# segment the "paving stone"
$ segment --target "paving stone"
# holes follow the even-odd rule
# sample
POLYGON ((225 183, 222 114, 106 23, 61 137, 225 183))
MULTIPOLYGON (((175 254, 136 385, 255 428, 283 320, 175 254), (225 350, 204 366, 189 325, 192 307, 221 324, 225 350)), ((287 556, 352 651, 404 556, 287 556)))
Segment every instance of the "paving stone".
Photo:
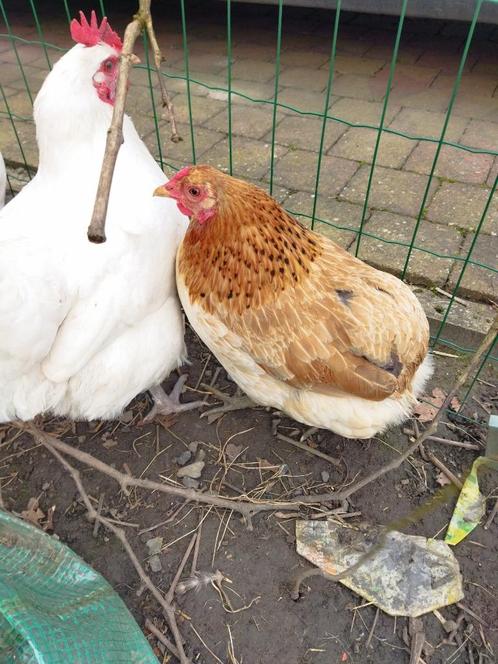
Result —
MULTIPOLYGON (((427 182, 427 177, 421 175, 385 168, 380 166, 375 168, 370 192, 369 207, 395 212, 404 215, 416 217, 419 212, 427 182)), ((341 199, 360 204, 364 202, 370 169, 369 165, 363 165, 340 195, 341 199)), ((430 202, 437 186, 437 182, 433 182, 430 189, 427 204, 430 202)))
MULTIPOLYGON (((239 79, 232 79, 232 104, 254 105, 254 100, 272 100, 274 93, 274 86, 271 84, 267 84, 241 80, 239 79)), ((214 84, 215 86, 224 88, 224 90, 210 90, 209 88, 199 89, 198 94, 205 94, 213 99, 222 100, 228 100, 228 95, 226 81, 224 81, 222 85, 214 84)), ((199 88, 202 86, 194 86, 199 88)))
MULTIPOLYGON (((362 206, 339 201, 334 197, 319 193, 315 214, 314 230, 327 236, 344 248, 348 248, 356 238, 356 233, 348 228, 357 229, 360 225, 362 210, 362 206)), ((291 194, 284 202, 285 208, 292 212, 305 225, 310 227, 313 208, 314 194, 300 191, 291 194)))
POLYGON ((328 63, 328 55, 325 53, 308 50, 290 48, 282 50, 281 55, 281 64, 283 67, 288 66, 296 66, 309 67, 313 69, 317 69, 328 63))
MULTIPOLYGON (((0 145, 4 158, 24 165, 24 161, 19 144, 9 119, 0 116, 0 145)), ((31 121, 27 122, 16 122, 16 128, 26 159, 29 166, 36 166, 38 163, 38 151, 37 147, 34 123, 31 121)))
MULTIPOLYGON (((496 302, 496 296, 498 292, 498 274, 484 267, 468 264, 464 272, 458 291, 460 295, 479 300, 496 302)), ((471 255, 471 260, 496 269, 498 265, 498 236, 479 235, 471 255)), ((460 262, 452 272, 448 285, 448 289, 452 290, 456 285, 464 263, 460 262)), ((462 255, 467 256, 474 235, 470 233, 467 237, 463 246, 462 255)))
MULTIPOLYGON (((239 105, 232 105, 232 134, 238 136, 244 136, 248 138, 259 139, 270 131, 272 126, 273 114, 273 108, 269 105, 258 106, 254 104, 250 107, 243 106, 239 105)), ((209 128, 228 133, 228 111, 225 104, 225 109, 215 117, 210 119, 207 125, 209 128)), ((264 140, 268 140, 266 136, 264 140)))
MULTIPOLYGON (((314 191, 318 154, 301 150, 291 150, 278 161, 275 167, 275 181, 281 186, 297 190, 314 191)), ((324 155, 322 158, 320 182, 320 191, 325 191, 329 195, 335 195, 340 192, 358 168, 358 163, 336 157, 324 155)))
MULTIPOLYGON (((491 97, 498 86, 498 76, 492 76, 478 75, 473 73, 463 74, 459 87, 459 95, 470 95, 477 94, 484 97, 491 97)), ((432 87, 446 91, 449 96, 452 92, 455 82, 455 77, 450 75, 440 74, 433 83, 432 87)))
MULTIPOLYGON (((276 142, 283 145, 286 145, 294 149, 297 148, 318 152, 321 136, 323 122, 322 118, 294 115, 284 116, 284 119, 278 123, 276 130, 276 142)), ((327 151, 347 129, 345 125, 328 119, 326 127, 324 140, 323 153, 327 151)), ((265 135, 265 140, 271 140, 271 130, 265 135)), ((281 118, 283 114, 279 114, 281 118)))
MULTIPOLYGON (((226 129, 217 126, 211 123, 210 119, 222 112, 227 112, 227 102, 215 100, 209 97, 191 96, 191 105, 193 121, 195 126, 205 124, 207 129, 213 129, 219 131, 226 131, 226 129)), ((185 123, 189 123, 189 109, 187 95, 179 94, 173 98, 173 103, 177 122, 185 123)))
MULTIPOLYGON (((420 91, 415 91, 411 92, 405 88, 399 87, 392 90, 390 97, 390 103, 400 105, 406 107, 426 110, 434 112, 443 112, 447 109, 450 95, 446 91, 435 88, 426 88, 420 91)), ((460 113, 462 116, 464 113, 460 113)))
MULTIPOLYGON (((477 226, 484 210, 490 191, 485 188, 470 184, 454 183, 443 183, 428 206, 427 213, 427 219, 473 231, 477 226)), ((490 206, 481 232, 498 235, 498 201, 495 197, 490 206)))
POLYGON ((492 121, 496 121, 498 117, 498 98, 494 97, 486 97, 476 94, 468 94, 458 95, 453 108, 453 114, 465 117, 492 121))
POLYGON ((460 142, 465 145, 478 148, 498 151, 498 115, 497 118, 497 122, 492 122, 474 119, 470 120, 461 138, 460 142))
MULTIPOLYGON (((193 161, 191 136, 190 131, 190 126, 182 123, 178 123, 178 133, 183 137, 183 141, 178 143, 174 143, 168 140, 170 133, 169 123, 161 120, 160 127, 160 135, 164 138, 162 146, 164 160, 169 161, 182 163, 184 165, 193 161)), ((225 137, 225 134, 200 127, 195 127, 194 136, 194 141, 197 160, 201 159, 208 149, 212 148, 217 143, 225 137)), ((158 152, 156 134, 151 123, 152 131, 145 136, 144 141, 155 157, 158 158, 158 152)))
MULTIPOLYGON (((414 136, 418 136, 439 138, 445 121, 446 114, 418 109, 403 108, 388 126, 414 136)), ((461 117, 452 115, 445 134, 446 140, 458 141, 468 123, 466 119, 461 117)))
MULTIPOLYGON (((417 65, 410 65, 401 63, 396 65, 393 81, 393 86, 399 89, 406 90, 408 94, 419 91, 430 85, 438 75, 440 70, 438 68, 420 67, 417 65)), ((389 75, 390 63, 387 63, 384 67, 375 74, 375 78, 386 87, 389 75)))
MULTIPOLYGON (((423 54, 417 61, 417 66, 436 68, 444 74, 456 76, 459 66, 459 58, 453 53, 444 53, 436 47, 436 48, 426 50, 423 54)), ((464 71, 474 71, 473 67, 477 61, 477 56, 472 57, 472 53, 468 55, 464 71)))
MULTIPOLYGON (((493 163, 493 156, 469 152, 458 148, 444 145, 441 149, 435 171, 435 175, 447 179, 476 184, 485 183, 493 163)), ((429 175, 437 148, 436 143, 420 142, 418 146, 413 150, 404 167, 405 170, 429 175)))
MULTIPOLYGON (((424 47, 419 45, 413 45, 405 44, 402 40, 398 56, 398 62, 405 64, 416 64, 424 51, 424 47)), ((383 44, 381 43, 372 45, 363 53, 364 57, 371 58, 384 59, 390 62, 392 55, 392 39, 383 44)))
POLYGON ((11 112, 21 117, 26 118, 31 120, 33 117, 33 105, 26 91, 17 91, 16 89, 14 96, 8 96, 8 104, 11 112))
POLYGON ((495 181, 498 176, 498 157, 495 158, 495 159, 486 183, 489 187, 492 187, 495 181))
POLYGON ((1 51, 0 60, 0 66, 2 69, 2 84, 4 79, 3 74, 3 66, 9 64, 14 64, 18 66, 17 61, 17 55, 23 64, 23 65, 32 63, 40 57, 40 47, 35 45, 31 45, 19 43, 16 44, 16 49, 14 49, 10 43, 6 41, 6 49, 1 51))
MULTIPOLYGON (((282 87, 279 92, 278 97, 278 102, 292 107, 299 110, 319 113, 323 112, 325 101, 325 94, 317 92, 302 90, 301 88, 289 87, 282 87)), ((282 112, 292 113, 295 112, 289 109, 281 108, 282 112)))
MULTIPOLYGON (((2 77, 1 79, 2 85, 11 85, 19 80, 22 76, 21 70, 17 62, 6 63, 1 62, 1 73, 2 77)), ((23 66, 25 71, 28 71, 28 67, 23 66)))
POLYGON ((300 87, 304 90, 320 92, 326 88, 328 80, 328 71, 321 69, 313 70, 307 67, 289 67, 280 73, 279 83, 283 86, 300 87))
MULTIPOLYGON (((372 162, 374 151, 378 133, 376 130, 363 128, 350 128, 331 149, 330 154, 354 160, 370 163, 372 162)), ((376 163, 382 166, 393 168, 400 168, 404 163, 411 152, 414 148, 414 141, 387 133, 383 133, 381 138, 377 155, 376 163)))
POLYGON ((232 55, 235 59, 244 58, 270 62, 274 61, 276 52, 276 43, 266 44, 262 41, 259 43, 251 43, 244 40, 243 41, 233 44, 232 51, 232 55))
POLYGON ((263 83, 271 82, 275 76, 275 63, 249 59, 245 59, 237 59, 232 65, 232 77, 238 79, 263 83))
MULTIPOLYGON (((333 104, 329 113, 330 115, 358 124, 369 124, 374 126, 378 126, 380 121, 382 110, 382 103, 348 98, 343 98, 333 104)), ((389 104, 386 112, 385 121, 386 125, 395 117, 400 110, 400 107, 389 104)))
MULTIPOLYGON (((409 249, 394 242, 410 245, 416 223, 416 219, 386 212, 374 211, 364 227, 366 233, 377 236, 374 238, 362 235, 358 257, 378 268, 400 275, 403 269, 409 249)), ((458 262, 453 259, 438 257, 420 250, 414 249, 411 255, 408 270, 408 280, 413 283, 428 285, 444 285, 454 264, 458 262)), ((456 229, 424 221, 419 226, 414 246, 446 256, 459 256, 463 237, 456 229)))
MULTIPOLYGON (((233 137, 232 146, 233 175, 245 179, 260 180, 268 171, 270 167, 271 153, 271 145, 260 141, 256 141, 241 137, 233 137)), ((228 162, 229 148, 228 139, 225 139, 215 145, 214 147, 203 153, 201 161, 212 165, 224 171, 228 171, 228 162)), ((275 145, 275 156, 277 158, 285 153, 286 149, 281 146, 275 145)), ((285 187, 287 183, 281 183, 276 183, 285 187)))
MULTIPOLYGON (((335 72, 343 74, 372 75, 381 69, 386 63, 386 59, 364 58, 337 54, 335 60, 335 72)), ((329 63, 328 61, 320 67, 328 71, 329 67, 329 63)))
POLYGON ((382 100, 385 94, 386 88, 385 84, 380 80, 373 77, 364 76, 353 74, 344 74, 337 77, 334 82, 334 87, 333 91, 335 95, 370 101, 378 101, 382 100))

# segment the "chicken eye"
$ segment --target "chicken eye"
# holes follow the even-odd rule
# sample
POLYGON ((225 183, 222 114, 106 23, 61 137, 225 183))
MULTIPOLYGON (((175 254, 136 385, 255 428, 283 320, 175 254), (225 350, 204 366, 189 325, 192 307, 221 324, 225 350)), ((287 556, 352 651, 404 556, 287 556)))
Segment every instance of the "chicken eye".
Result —
POLYGON ((200 189, 196 187, 191 187, 188 189, 188 193, 192 196, 197 198, 200 194, 200 189))
POLYGON ((107 60, 105 61, 104 62, 104 69, 109 72, 113 69, 113 63, 111 60, 107 60))

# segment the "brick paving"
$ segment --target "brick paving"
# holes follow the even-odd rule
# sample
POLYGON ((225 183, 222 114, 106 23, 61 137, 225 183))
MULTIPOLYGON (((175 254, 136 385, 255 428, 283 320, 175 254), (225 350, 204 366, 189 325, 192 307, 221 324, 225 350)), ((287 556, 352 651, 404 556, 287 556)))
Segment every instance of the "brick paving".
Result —
MULTIPOLYGON (((408 134, 408 138, 384 132, 379 145, 359 255, 370 263, 399 275, 409 249, 392 243, 409 244, 419 213, 423 216, 407 276, 415 284, 453 288, 458 279, 466 256, 498 170, 498 157, 478 152, 484 150, 498 151, 498 26, 478 25, 446 135, 448 141, 478 150, 470 152, 454 146, 443 146, 425 205, 421 207, 437 143, 417 140, 416 136, 437 139, 442 129, 466 33, 461 23, 407 19, 384 126, 408 134)), ((361 218, 385 92, 396 25, 396 18, 344 13, 340 29, 324 144, 315 228, 348 248, 354 245, 361 218)), ((273 194, 306 223, 312 214, 322 123, 328 74, 333 13, 285 7, 278 98, 273 194)), ((175 77, 168 80, 184 142, 172 145, 166 120, 160 119, 161 147, 166 172, 192 161, 194 146, 196 160, 228 168, 226 17, 223 3, 187 3, 194 143, 192 147, 185 81, 175 77)), ((234 174, 269 186, 275 76, 276 8, 233 4, 232 121, 234 174)), ((3 35, 0 39, 0 82, 29 165, 36 168, 37 156, 31 104, 11 43, 3 35)), ((137 68, 133 73, 127 109, 152 153, 159 158, 146 71, 137 68)), ((184 76, 181 22, 176 9, 157 7, 156 28, 166 59, 163 69, 170 76, 184 76)), ((498 264, 498 201, 494 200, 473 251, 472 261, 496 268, 498 264)), ((460 284, 460 295, 484 302, 495 300, 498 286, 497 274, 471 263, 460 284)), ((35 95, 49 69, 41 45, 16 43, 30 89, 35 95)), ((64 48, 71 46, 64 12, 45 1, 38 10, 46 41, 64 48)), ((0 148, 14 175, 20 176, 23 159, 0 95, 0 148)), ((31 14, 8 0, 5 7, 15 35, 30 40, 38 39, 31 14)), ((133 9, 111 1, 106 3, 111 24, 121 31, 133 9)), ((52 63, 60 56, 58 50, 47 49, 52 63)))

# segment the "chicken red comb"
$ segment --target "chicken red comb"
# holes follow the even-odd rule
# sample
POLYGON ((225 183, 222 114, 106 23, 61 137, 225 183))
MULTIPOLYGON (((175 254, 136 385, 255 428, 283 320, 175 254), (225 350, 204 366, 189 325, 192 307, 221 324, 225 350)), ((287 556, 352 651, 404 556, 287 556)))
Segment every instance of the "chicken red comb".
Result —
POLYGON ((190 171, 190 167, 188 166, 181 169, 170 178, 169 182, 181 180, 183 177, 187 176, 190 171))
POLYGON ((103 18, 99 27, 96 15, 94 10, 92 10, 89 24, 83 12, 79 12, 80 18, 80 22, 76 19, 72 20, 70 26, 71 36, 74 41, 89 47, 93 46, 100 42, 102 42, 114 48, 120 52, 122 48, 122 42, 118 34, 112 30, 109 25, 106 17, 103 18))

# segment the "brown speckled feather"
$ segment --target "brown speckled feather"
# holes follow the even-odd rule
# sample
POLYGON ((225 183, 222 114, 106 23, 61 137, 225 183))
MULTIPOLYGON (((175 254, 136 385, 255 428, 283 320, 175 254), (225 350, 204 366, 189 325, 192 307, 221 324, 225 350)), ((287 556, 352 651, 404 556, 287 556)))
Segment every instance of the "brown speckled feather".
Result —
POLYGON ((211 171, 220 206, 219 214, 203 226, 192 221, 180 251, 178 267, 187 287, 190 299, 218 318, 239 338, 241 348, 271 375, 293 386, 328 394, 345 393, 373 400, 381 400, 409 389, 414 373, 428 351, 428 323, 419 302, 406 285, 393 276, 370 267, 355 258, 329 240, 303 227, 264 192, 249 184, 224 176, 213 169, 202 167, 199 179, 211 171))

